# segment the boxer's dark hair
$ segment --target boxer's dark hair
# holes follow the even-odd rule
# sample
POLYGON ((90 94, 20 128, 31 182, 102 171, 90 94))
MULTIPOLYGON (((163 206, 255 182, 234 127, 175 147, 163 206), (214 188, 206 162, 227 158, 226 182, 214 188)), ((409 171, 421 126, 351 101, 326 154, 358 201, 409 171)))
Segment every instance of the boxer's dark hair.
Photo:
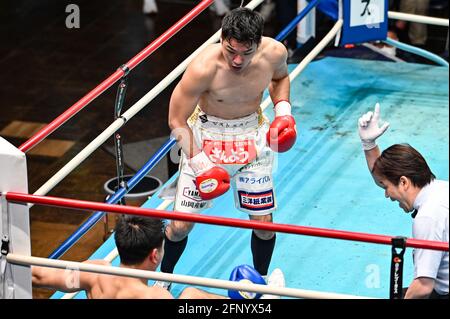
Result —
POLYGON ((259 13, 246 8, 239 7, 229 12, 222 20, 222 35, 221 33, 222 40, 230 41, 233 37, 237 42, 252 46, 255 42, 258 46, 261 41, 264 27, 264 19, 259 13))
POLYGON ((148 217, 125 215, 119 215, 115 228, 115 240, 122 265, 136 265, 142 263, 152 250, 161 248, 164 240, 164 224, 162 220, 148 217))

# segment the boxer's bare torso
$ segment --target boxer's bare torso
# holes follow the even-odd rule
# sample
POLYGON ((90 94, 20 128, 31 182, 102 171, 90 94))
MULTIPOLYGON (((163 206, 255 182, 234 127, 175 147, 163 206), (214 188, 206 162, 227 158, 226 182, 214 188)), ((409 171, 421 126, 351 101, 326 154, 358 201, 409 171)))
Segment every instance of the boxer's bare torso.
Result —
MULTIPOLYGON (((169 113, 169 123, 172 129, 186 129, 192 137, 187 121, 197 105, 207 114, 224 119, 232 119, 241 118, 257 111, 260 105, 264 90, 280 81, 287 81, 287 85, 279 85, 282 91, 277 93, 282 96, 289 96, 289 85, 286 60, 288 55, 283 44, 271 38, 263 37, 259 45, 254 43, 251 45, 240 43, 233 39, 227 40, 223 39, 221 43, 215 44, 208 47, 196 58, 191 63, 172 94, 169 113)), ((198 150, 188 151, 191 146, 189 139, 179 142, 186 154, 199 152, 198 150)))

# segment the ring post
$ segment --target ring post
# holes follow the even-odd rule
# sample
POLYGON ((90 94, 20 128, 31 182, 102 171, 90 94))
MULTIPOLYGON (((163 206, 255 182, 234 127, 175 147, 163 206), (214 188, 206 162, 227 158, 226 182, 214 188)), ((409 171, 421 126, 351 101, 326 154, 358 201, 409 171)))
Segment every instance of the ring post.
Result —
POLYGON ((30 256, 31 252, 29 218, 29 209, 27 204, 21 203, 7 203, 4 193, 11 191, 19 191, 28 194, 26 155, 0 136, 0 212, 1 216, 0 221, 0 237, 2 240, 1 246, 0 269, 0 299, 28 299, 32 298, 31 274, 31 270, 29 266, 23 266, 13 265, 6 262, 6 255, 11 252, 23 255, 30 256))

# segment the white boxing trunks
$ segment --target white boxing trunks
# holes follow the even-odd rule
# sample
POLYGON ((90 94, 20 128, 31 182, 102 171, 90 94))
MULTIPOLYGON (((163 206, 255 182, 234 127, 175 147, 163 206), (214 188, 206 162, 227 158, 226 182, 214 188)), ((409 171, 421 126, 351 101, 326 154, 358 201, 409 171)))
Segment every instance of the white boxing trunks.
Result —
MULTIPOLYGON (((235 204, 238 209, 251 215, 267 215, 276 209, 276 204, 272 180, 273 152, 266 144, 266 134, 269 129, 269 122, 262 114, 261 110, 240 119, 226 120, 205 114, 198 106, 187 122, 193 132, 195 142, 208 156, 213 163, 225 169, 230 174, 232 189, 234 193, 235 204)), ((177 186, 174 210, 184 212, 200 213, 204 209, 211 206, 212 201, 206 201, 201 199, 196 188, 194 175, 192 170, 189 166, 185 155, 182 151, 182 156, 180 164, 180 174, 177 186)))

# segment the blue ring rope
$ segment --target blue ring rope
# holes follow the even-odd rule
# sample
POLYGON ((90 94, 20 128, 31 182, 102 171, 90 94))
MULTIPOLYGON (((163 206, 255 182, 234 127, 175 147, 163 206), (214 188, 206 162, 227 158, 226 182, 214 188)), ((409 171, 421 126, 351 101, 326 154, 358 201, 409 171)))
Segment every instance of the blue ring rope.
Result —
MULTIPOLYGON (((164 143, 161 147, 144 165, 128 182, 128 189, 121 187, 105 202, 109 204, 117 204, 126 194, 129 191, 141 181, 159 162, 170 150, 176 143, 175 138, 171 138, 164 143)), ((57 259, 69 249, 88 231, 103 217, 105 213, 100 211, 97 211, 92 215, 71 235, 54 251, 51 254, 48 258, 53 259, 57 259)))
POLYGON ((276 40, 281 41, 285 39, 289 34, 289 33, 293 31, 297 24, 301 22, 301 20, 322 0, 312 0, 314 1, 310 1, 306 7, 286 26, 275 38, 276 40))

